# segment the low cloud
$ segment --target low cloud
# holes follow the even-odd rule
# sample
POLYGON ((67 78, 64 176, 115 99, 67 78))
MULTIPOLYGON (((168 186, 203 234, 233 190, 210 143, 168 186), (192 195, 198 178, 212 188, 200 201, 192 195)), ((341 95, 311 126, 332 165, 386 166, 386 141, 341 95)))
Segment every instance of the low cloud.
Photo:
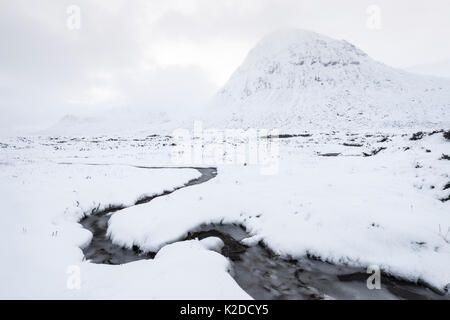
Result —
POLYGON ((447 0, 429 1, 425 6, 422 1, 378 1, 382 14, 382 29, 375 31, 366 29, 366 9, 373 1, 358 0, 333 1, 329 0, 307 1, 289 0, 273 1, 269 0, 225 1, 195 0, 133 0, 75 0, 5 0, 0 5, 0 113, 0 124, 2 131, 20 127, 41 127, 50 125, 66 114, 88 114, 111 108, 135 108, 139 110, 189 111, 197 108, 221 86, 245 57, 249 49, 264 35, 276 29, 287 27, 304 28, 351 41, 375 58, 392 65, 411 65, 447 59, 450 55, 450 44, 446 40, 450 26, 447 14, 450 6, 447 0), (72 30, 67 27, 67 8, 71 5, 79 6, 81 14, 80 30, 72 30))

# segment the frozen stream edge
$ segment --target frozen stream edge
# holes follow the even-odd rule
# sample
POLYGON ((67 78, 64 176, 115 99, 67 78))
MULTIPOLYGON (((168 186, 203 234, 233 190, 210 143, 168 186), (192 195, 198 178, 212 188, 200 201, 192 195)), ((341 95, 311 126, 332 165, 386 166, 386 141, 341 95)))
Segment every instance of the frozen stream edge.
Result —
MULTIPOLYGON (((250 295, 256 299, 448 299, 448 296, 424 283, 415 283, 382 273, 382 290, 367 290, 366 281, 369 276, 363 268, 358 268, 334 265, 312 257, 307 257, 296 260, 283 258, 275 254, 262 242, 250 247, 242 244, 241 240, 250 236, 242 225, 226 224, 228 225, 203 225, 189 232, 185 238, 179 240, 202 239, 209 237, 219 237, 224 243, 221 254, 230 259, 233 269, 232 275, 236 282, 250 295)), ((104 210, 94 211, 80 220, 81 225, 93 234, 92 240, 83 250, 86 260, 92 263, 117 265, 144 259, 153 259, 157 252, 144 253, 136 245, 131 249, 124 248, 114 244, 106 234, 109 219, 114 212, 124 209, 126 206, 111 206, 104 210)), ((201 173, 201 177, 188 181, 185 185, 157 194, 139 199, 134 205, 147 203, 155 198, 164 196, 186 187, 204 183, 217 176, 217 168, 211 167, 155 167, 133 166, 144 169, 196 169, 201 173)), ((102 164, 85 164, 89 165, 104 165, 102 164)))

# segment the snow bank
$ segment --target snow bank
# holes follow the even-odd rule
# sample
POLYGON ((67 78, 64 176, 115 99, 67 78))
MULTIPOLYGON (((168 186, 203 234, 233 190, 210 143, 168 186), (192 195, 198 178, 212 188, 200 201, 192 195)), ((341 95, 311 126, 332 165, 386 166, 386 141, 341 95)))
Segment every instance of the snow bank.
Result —
POLYGON ((145 260, 134 262, 119 266, 104 266, 100 267, 87 263, 82 264, 82 274, 86 275, 82 284, 83 291, 73 293, 70 298, 131 299, 252 299, 236 283, 229 273, 229 262, 226 258, 215 252, 207 250, 200 241, 192 240, 172 244, 162 248, 153 260, 145 260))

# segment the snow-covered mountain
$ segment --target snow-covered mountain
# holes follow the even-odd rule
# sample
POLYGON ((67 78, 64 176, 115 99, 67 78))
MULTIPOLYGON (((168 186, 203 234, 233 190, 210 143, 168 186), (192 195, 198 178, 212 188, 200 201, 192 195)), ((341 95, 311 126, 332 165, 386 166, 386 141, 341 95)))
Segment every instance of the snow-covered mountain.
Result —
POLYGON ((416 75, 387 66, 370 58, 367 54, 346 41, 340 41, 308 31, 296 30, 284 30, 270 34, 263 39, 252 49, 243 63, 213 99, 211 123, 216 126, 279 128, 286 130, 297 130, 318 128, 329 129, 348 129, 353 130, 370 128, 415 127, 448 127, 450 123, 450 80, 416 75))

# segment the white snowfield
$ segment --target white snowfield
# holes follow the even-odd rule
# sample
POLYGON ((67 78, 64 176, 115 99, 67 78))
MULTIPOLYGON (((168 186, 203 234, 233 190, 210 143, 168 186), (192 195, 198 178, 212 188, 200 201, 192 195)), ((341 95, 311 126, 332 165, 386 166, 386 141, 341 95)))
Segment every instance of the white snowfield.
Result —
POLYGON ((6 138, 0 140, 0 255, 0 298, 51 299, 89 298, 182 299, 248 299, 252 298, 232 279, 232 264, 218 252, 222 243, 215 238, 183 241, 188 232, 208 223, 237 223, 243 225, 251 236, 243 241, 250 245, 262 241, 275 252, 286 258, 301 258, 308 254, 333 263, 365 267, 376 264, 387 273, 414 281, 423 281, 443 291, 450 282, 450 200, 450 141, 443 136, 443 130, 450 130, 450 84, 448 80, 410 74, 378 63, 350 44, 308 32, 295 30, 276 33, 267 37, 255 48, 214 100, 209 113, 214 116, 203 127, 279 129, 281 133, 304 134, 280 141, 278 170, 272 175, 262 175, 259 165, 217 164, 218 176, 208 182, 177 189, 201 174, 195 169, 153 169, 141 167, 176 166, 171 161, 174 139, 153 128, 151 132, 137 132, 136 126, 124 125, 132 134, 87 136, 72 136, 80 122, 88 128, 90 122, 69 118, 53 129, 58 132, 70 122, 70 134, 62 135, 6 138), (114 244, 129 248, 136 246, 145 251, 157 252, 155 259, 116 265, 93 264, 84 259, 82 248, 90 243, 93 235, 78 223, 85 215, 112 206, 123 206, 128 208, 112 213, 106 233, 114 244), (146 204, 132 205, 140 198, 175 189, 173 193, 156 198, 146 204), (411 141, 412 133, 424 131, 411 141))
MULTIPOLYGON (((335 158, 312 157, 310 147, 304 145, 305 150, 297 151, 282 159, 279 173, 272 176, 262 176, 257 168, 219 167, 219 176, 206 184, 190 187, 140 206, 129 208, 115 214, 110 220, 108 232, 114 243, 127 247, 137 245, 144 250, 155 252, 165 245, 183 237, 188 230, 194 229, 203 223, 240 223, 276 252, 284 256, 301 257, 309 253, 335 263, 345 263, 358 266, 376 264, 387 272, 413 280, 421 279, 441 289, 450 281, 450 246, 439 232, 447 231, 450 226, 449 204, 438 200, 445 192, 438 193, 450 179, 447 160, 437 160, 439 152, 429 155, 421 149, 405 152, 395 148, 373 157, 344 156, 335 158), (427 169, 415 169, 416 162, 422 162, 427 169), (431 184, 436 191, 430 192, 431 184)), ((427 148, 450 152, 450 144, 439 135, 428 139, 427 148)))
POLYGON ((450 249, 449 236, 445 234, 450 225, 450 202, 441 202, 450 192, 442 189, 450 181, 448 160, 441 160, 443 154, 450 154, 450 143, 439 133, 424 136, 421 140, 411 141, 410 136, 398 134, 352 135, 344 133, 316 133, 311 136, 281 140, 279 173, 271 176, 261 175, 258 166, 220 165, 217 177, 203 184, 188 187, 138 206, 133 206, 114 213, 110 220, 108 232, 113 242, 128 247, 134 244, 147 251, 158 251, 157 258, 118 266, 92 264, 84 260, 81 248, 91 240, 91 234, 76 222, 93 209, 122 204, 128 206, 144 195, 157 194, 184 184, 200 174, 194 169, 153 169, 137 168, 126 164, 156 166, 169 163, 170 146, 157 137, 139 139, 99 137, 91 139, 44 138, 12 139, 2 142, 0 180, 2 207, 0 224, 2 264, 0 268, 0 298, 119 298, 154 299, 165 298, 246 299, 251 298, 232 279, 228 260, 216 252, 220 245, 214 239, 180 241, 187 233, 203 223, 236 222, 245 226, 253 237, 246 242, 264 241, 271 249, 285 257, 301 257, 308 253, 334 263, 361 266, 377 263, 384 271, 413 280, 422 280, 442 290, 450 281, 450 249), (80 266, 80 289, 71 289, 73 266, 80 266), (373 156, 363 158, 361 154, 380 147, 388 148, 373 156), (340 152, 339 157, 322 157, 317 154, 340 152), (344 142, 359 142, 363 147, 343 146, 344 142), (92 166, 80 163, 112 164, 92 166), (149 151, 147 155, 137 152, 144 149, 149 151), (76 161, 81 164, 57 164, 76 161))
POLYGON ((0 299, 31 298, 57 299, 68 298, 150 298, 250 298, 237 285, 228 273, 229 263, 224 257, 215 252, 207 250, 208 246, 203 246, 201 242, 193 240, 168 246, 159 252, 154 260, 135 262, 120 266, 98 265, 83 261, 83 254, 80 248, 89 243, 92 235, 76 222, 95 208, 102 209, 111 205, 131 205, 142 196, 157 194, 183 185, 188 181, 199 176, 199 171, 191 169, 176 170, 164 169, 152 170, 121 166, 62 165, 44 161, 8 162, 2 157, 0 187, 2 196, 1 231, 1 249, 2 261, 0 276, 0 299), (72 267, 79 268, 81 282, 79 290, 70 286, 72 267))
POLYGON ((441 78, 417 75, 387 66, 370 58, 362 51, 346 41, 339 41, 313 32, 293 29, 279 31, 265 37, 256 47, 252 49, 243 63, 235 72, 224 87, 213 100, 214 118, 209 120, 211 125, 218 126, 277 128, 287 131, 294 131, 300 129, 330 129, 349 130, 391 127, 430 128, 443 126, 448 127, 450 123, 450 80, 441 78))

